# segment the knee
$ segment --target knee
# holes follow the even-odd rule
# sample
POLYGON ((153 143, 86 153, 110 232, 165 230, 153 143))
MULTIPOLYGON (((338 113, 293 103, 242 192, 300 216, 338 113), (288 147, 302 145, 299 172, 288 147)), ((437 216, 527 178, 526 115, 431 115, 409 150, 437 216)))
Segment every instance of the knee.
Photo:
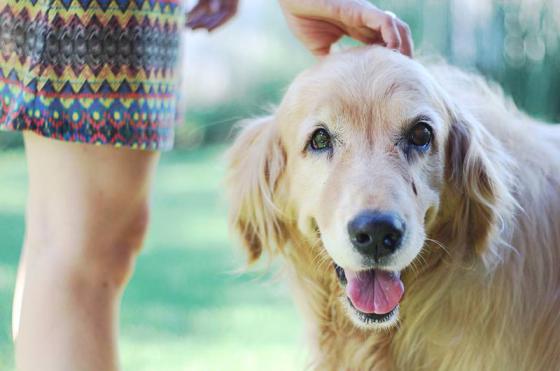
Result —
POLYGON ((98 248, 89 249, 86 258, 83 263, 93 262, 92 272, 95 279, 103 278, 107 283, 120 288, 125 285, 132 274, 136 258, 142 248, 149 224, 150 216, 149 206, 146 203, 131 211, 129 215, 124 217, 121 221, 121 227, 115 229, 112 233, 113 237, 98 248))
POLYGON ((40 269, 52 265, 49 273, 58 277, 70 275, 78 280, 97 283, 103 279, 119 287, 123 285, 130 274, 134 260, 143 242, 148 222, 148 201, 153 173, 158 156, 155 152, 117 149, 105 146, 71 145, 45 140, 30 140, 26 138, 29 168, 29 193, 26 219, 27 257, 31 256, 40 269))
POLYGON ((58 275, 63 275, 65 280, 70 280, 84 285, 109 287, 121 290, 131 276, 134 266, 135 259, 142 247, 150 219, 149 205, 147 201, 134 204, 99 204, 84 209, 72 220, 60 217, 56 222, 46 223, 39 227, 28 227, 28 239, 35 242, 27 244, 34 250, 32 255, 39 256, 45 264, 52 264, 54 269, 50 271, 58 275))

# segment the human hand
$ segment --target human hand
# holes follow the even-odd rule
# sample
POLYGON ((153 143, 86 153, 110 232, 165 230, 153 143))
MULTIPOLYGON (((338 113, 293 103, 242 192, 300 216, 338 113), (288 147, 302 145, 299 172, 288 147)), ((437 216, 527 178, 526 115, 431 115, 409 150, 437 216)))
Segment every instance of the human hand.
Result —
POLYGON ((366 44, 377 44, 386 46, 392 49, 398 50, 405 55, 412 56, 413 48, 413 43, 408 25, 389 12, 382 11, 366 0, 279 0, 280 5, 283 10, 289 26, 298 39, 315 55, 320 56, 328 54, 332 44, 339 40, 342 36, 347 35, 366 44))
POLYGON ((192 10, 187 13, 187 21, 186 26, 194 30, 202 28, 212 31, 225 23, 236 14, 238 6, 238 0, 199 0, 196 6, 192 10))

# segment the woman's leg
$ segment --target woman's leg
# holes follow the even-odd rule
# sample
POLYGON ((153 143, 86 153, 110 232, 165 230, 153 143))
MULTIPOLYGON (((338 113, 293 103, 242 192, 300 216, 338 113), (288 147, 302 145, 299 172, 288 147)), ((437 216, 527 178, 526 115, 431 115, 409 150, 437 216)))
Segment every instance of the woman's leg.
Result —
POLYGON ((24 136, 29 170, 29 194, 27 211, 25 244, 16 291, 22 294, 14 299, 14 321, 16 329, 16 362, 18 369, 23 371, 102 370, 117 370, 117 329, 119 301, 124 287, 131 274, 135 257, 143 241, 148 221, 148 201, 150 187, 158 157, 158 153, 99 146, 66 143, 43 138, 27 132, 24 136))

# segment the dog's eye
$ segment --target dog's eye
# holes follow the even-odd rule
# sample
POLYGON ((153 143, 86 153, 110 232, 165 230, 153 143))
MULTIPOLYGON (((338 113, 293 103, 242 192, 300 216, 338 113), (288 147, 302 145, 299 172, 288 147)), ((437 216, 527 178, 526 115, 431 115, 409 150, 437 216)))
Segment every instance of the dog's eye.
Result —
POLYGON ((309 145, 312 150, 319 151, 330 149, 332 147, 331 138, 330 134, 324 128, 319 128, 313 132, 309 145))
POLYGON ((422 150, 424 150, 428 148, 431 142, 432 138, 432 130, 430 126, 424 121, 420 121, 414 126, 410 132, 409 137, 409 144, 413 145, 417 147, 422 150))

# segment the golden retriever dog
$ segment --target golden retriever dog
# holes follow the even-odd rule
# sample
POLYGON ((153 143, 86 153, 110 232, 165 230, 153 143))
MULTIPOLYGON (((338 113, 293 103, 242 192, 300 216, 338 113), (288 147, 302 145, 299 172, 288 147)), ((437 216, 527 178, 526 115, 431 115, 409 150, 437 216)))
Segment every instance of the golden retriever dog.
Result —
POLYGON ((481 78, 444 65, 428 66, 381 47, 368 47, 331 55, 298 77, 289 88, 280 106, 271 116, 247 122, 230 151, 228 185, 231 201, 231 221, 253 262, 263 255, 279 255, 284 260, 296 302, 304 315, 312 353, 310 368, 321 370, 560 370, 560 128, 537 121, 520 112, 499 90, 481 78))

